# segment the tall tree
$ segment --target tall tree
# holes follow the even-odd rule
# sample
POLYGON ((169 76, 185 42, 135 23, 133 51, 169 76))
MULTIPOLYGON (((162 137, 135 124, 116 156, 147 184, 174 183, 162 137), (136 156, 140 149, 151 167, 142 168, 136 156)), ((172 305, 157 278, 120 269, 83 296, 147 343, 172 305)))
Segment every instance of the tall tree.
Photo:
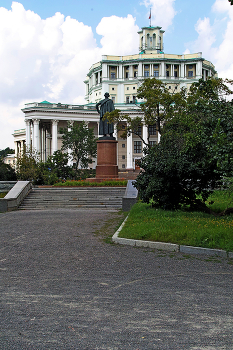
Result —
POLYGON ((5 164, 1 158, 0 161, 0 181, 12 181, 17 180, 16 174, 14 169, 8 164, 5 164))
POLYGON ((118 124, 118 130, 122 130, 121 123, 122 121, 127 122, 120 137, 125 138, 132 133, 140 137, 145 147, 150 147, 149 143, 150 137, 149 126, 156 126, 158 132, 161 133, 161 125, 168 119, 178 113, 181 113, 184 107, 185 103, 186 90, 182 88, 180 92, 169 89, 168 85, 155 78, 149 78, 144 80, 144 81, 138 90, 137 98, 143 100, 140 103, 140 107, 145 117, 139 117, 133 118, 128 115, 124 115, 117 109, 110 113, 106 113, 105 116, 111 122, 118 124), (147 140, 143 139, 140 128, 144 123, 148 128, 148 135, 147 140))
POLYGON ((76 162, 75 166, 76 172, 80 164, 82 168, 87 168, 89 163, 92 163, 92 157, 96 157, 97 153, 97 149, 96 138, 95 139, 93 128, 89 129, 85 122, 69 124, 67 128, 61 128, 60 131, 63 134, 62 137, 63 142, 62 149, 63 150, 71 149, 71 155, 72 159, 76 162))
POLYGON ((16 151, 8 147, 2 150, 0 150, 0 158, 3 158, 7 156, 7 154, 14 154, 15 152, 16 151))
POLYGON ((205 204, 206 200, 212 191, 220 186, 223 177, 233 177, 233 107, 231 102, 226 102, 224 96, 233 93, 222 79, 210 79, 206 81, 201 80, 193 85, 185 100, 183 111, 177 113, 171 118, 166 120, 162 129, 162 135, 160 144, 147 151, 146 156, 142 159, 141 164, 143 171, 139 175, 136 181, 136 186, 143 201, 148 202, 152 199, 155 206, 167 208, 178 208, 184 204, 189 205, 193 208, 197 208, 201 210, 209 211, 205 204))

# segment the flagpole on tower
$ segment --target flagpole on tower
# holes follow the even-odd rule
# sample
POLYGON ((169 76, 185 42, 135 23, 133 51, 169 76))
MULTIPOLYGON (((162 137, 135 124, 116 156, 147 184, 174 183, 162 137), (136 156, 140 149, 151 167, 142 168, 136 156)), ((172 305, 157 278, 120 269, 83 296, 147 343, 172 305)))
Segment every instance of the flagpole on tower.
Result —
POLYGON ((151 9, 150 7, 150 12, 149 16, 150 22, 150 28, 151 26, 151 9))

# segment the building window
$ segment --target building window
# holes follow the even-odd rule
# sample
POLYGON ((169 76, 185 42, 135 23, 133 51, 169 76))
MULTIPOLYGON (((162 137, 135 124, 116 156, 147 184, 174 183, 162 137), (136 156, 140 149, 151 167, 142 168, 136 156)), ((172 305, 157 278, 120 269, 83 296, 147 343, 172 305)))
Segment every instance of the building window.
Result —
POLYGON ((145 71, 144 74, 145 77, 149 77, 149 71, 145 71))
POLYGON ((166 71, 166 77, 169 77, 169 71, 166 71))
POLYGON ((112 88, 113 92, 115 89, 113 86, 112 88))
POLYGON ((193 77, 193 71, 188 71, 188 77, 193 77))
POLYGON ((122 164, 122 168, 125 168, 125 164, 122 164))
POLYGON ((149 146, 152 147, 156 145, 156 141, 149 141, 149 146))
POLYGON ((115 96, 112 96, 112 100, 114 104, 115 102, 115 96))
POLYGON ((136 103, 136 96, 133 96, 133 103, 136 103))
POLYGON ((174 65, 174 66, 175 71, 178 67, 177 65, 174 65))
POLYGON ((145 70, 146 69, 149 69, 149 65, 144 65, 145 70))
POLYGON ((156 125, 156 124, 152 125, 149 125, 148 131, 150 135, 156 135, 157 130, 156 125))
POLYGON ((138 65, 134 65, 134 69, 138 69, 138 65))
POLYGON ((134 71, 134 77, 136 78, 138 75, 138 71, 134 71))
POLYGON ((125 69, 128 70, 129 68, 129 66, 126 66, 125 69))
POLYGON ((125 88, 128 90, 129 90, 129 87, 125 88))
POLYGON ((126 96, 126 104, 130 103, 129 98, 129 96, 126 96))
POLYGON ((193 65, 189 65, 189 69, 193 69, 193 65))
POLYGON ((112 65, 111 70, 115 70, 115 66, 113 66, 112 65))
POLYGON ((123 142, 122 147, 123 148, 125 148, 125 144, 123 142))
POLYGON ((166 65, 166 69, 169 69, 169 65, 167 63, 166 65))
POLYGON ((178 76, 178 72, 176 71, 174 71, 174 77, 177 78, 178 76))
POLYGON ((133 89, 134 90, 137 88, 134 86, 133 89))
POLYGON ((154 73, 154 77, 159 77, 159 71, 155 70, 154 73))
POLYGON ((123 124, 121 127, 122 130, 125 130, 126 125, 123 124))
POLYGON ((142 134, 142 128, 140 125, 136 131, 136 129, 134 130, 135 134, 141 136, 142 134))
POLYGON ((122 155, 122 159, 125 159, 125 155, 122 155))
POLYGON ((134 141, 134 153, 142 153, 142 142, 140 141, 134 141))
POLYGON ((116 77, 116 73, 111 72, 111 79, 115 79, 116 77))
POLYGON ((129 78, 129 72, 126 72, 125 77, 126 79, 129 78))
POLYGON ((154 64, 154 69, 159 69, 159 65, 158 64, 154 64))

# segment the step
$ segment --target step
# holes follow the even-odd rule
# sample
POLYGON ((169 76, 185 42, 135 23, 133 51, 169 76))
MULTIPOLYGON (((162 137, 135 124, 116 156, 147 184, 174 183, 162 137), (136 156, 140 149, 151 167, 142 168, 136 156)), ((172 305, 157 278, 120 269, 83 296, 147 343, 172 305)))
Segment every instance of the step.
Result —
POLYGON ((24 200, 21 204, 19 208, 21 210, 38 210, 47 209, 70 208, 109 208, 120 209, 122 206, 122 198, 125 193, 125 187, 118 187, 104 188, 98 187, 94 188, 90 187, 91 188, 34 188, 24 200))

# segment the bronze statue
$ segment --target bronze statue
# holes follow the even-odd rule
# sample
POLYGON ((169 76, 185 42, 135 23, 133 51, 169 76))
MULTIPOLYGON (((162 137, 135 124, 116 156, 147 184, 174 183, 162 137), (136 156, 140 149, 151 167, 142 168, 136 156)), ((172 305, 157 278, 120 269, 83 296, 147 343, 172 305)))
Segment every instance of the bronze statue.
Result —
POLYGON ((105 99, 101 100, 100 102, 96 104, 96 108, 98 112, 100 115, 99 134, 100 135, 104 135, 104 137, 108 137, 106 136, 110 135, 110 137, 113 137, 114 129, 114 125, 113 123, 109 123, 107 119, 103 120, 103 117, 106 112, 110 112, 114 110, 114 105, 113 101, 108 97, 110 96, 108 92, 104 93, 105 99), (100 109, 99 111, 99 107, 100 105, 100 109))

